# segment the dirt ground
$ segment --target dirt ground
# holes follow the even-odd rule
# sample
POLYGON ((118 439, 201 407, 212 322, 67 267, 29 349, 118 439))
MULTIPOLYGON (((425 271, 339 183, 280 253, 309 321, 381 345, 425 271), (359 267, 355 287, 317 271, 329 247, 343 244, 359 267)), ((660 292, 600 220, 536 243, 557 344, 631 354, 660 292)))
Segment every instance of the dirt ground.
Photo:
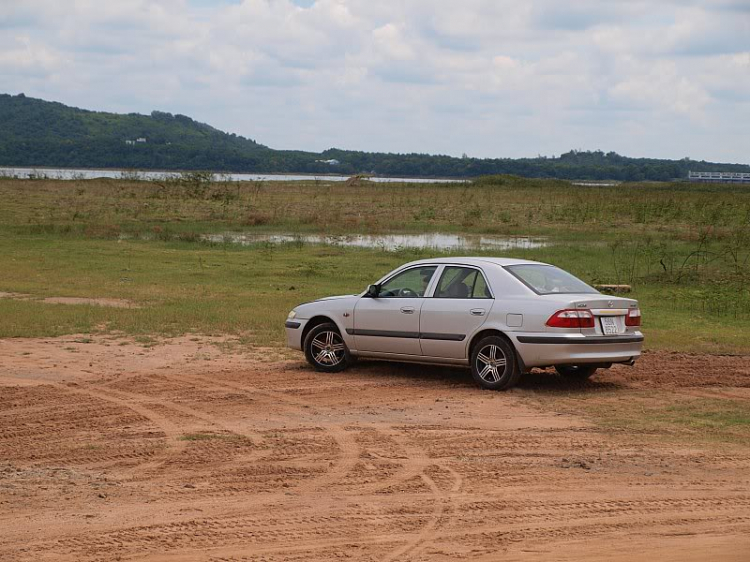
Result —
MULTIPOLYGON (((193 561, 464 560, 750 560, 750 448, 737 444, 707 448, 644 435, 609 432, 554 405, 571 393, 571 384, 550 373, 531 375, 510 393, 494 393, 476 389, 466 371, 364 362, 341 375, 316 374, 299 359, 284 359, 274 352, 219 345, 205 338, 184 338, 150 346, 123 339, 80 337, 41 340, 0 340, 0 561, 107 561, 120 560, 193 561)), ((662 395, 725 393, 736 400, 750 400, 750 358, 647 353, 635 368, 616 367, 576 390, 594 400, 628 399, 634 388, 662 395)))

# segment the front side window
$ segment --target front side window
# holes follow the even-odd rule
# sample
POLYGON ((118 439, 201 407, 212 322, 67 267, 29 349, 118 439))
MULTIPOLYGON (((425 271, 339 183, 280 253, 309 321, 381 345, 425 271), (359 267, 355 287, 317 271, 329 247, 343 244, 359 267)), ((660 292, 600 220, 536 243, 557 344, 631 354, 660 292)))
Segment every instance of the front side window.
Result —
POLYGON ((538 294, 598 294, 598 291, 593 288, 571 274, 554 266, 535 264, 521 264, 505 267, 509 272, 538 294))
POLYGON ((454 266, 447 266, 444 271, 439 284, 435 292, 435 298, 472 299, 472 298, 479 299, 492 298, 483 275, 477 269, 454 266))
POLYGON ((396 275, 382 284, 378 296, 381 297, 411 298, 418 297, 423 297, 431 279, 437 268, 437 266, 420 267, 412 268, 396 275))

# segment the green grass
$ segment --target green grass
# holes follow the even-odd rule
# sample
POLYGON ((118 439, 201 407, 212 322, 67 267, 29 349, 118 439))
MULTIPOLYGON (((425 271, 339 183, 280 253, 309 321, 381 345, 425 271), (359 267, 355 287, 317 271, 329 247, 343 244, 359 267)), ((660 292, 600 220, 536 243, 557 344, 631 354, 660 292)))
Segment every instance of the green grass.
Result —
POLYGON ((664 396, 657 398, 652 393, 632 392, 629 400, 607 400, 576 400, 573 408, 589 416, 598 425, 606 430, 631 433, 633 435, 651 435, 661 440, 675 440, 694 444, 717 443, 725 443, 750 445, 750 404, 745 401, 718 398, 700 398, 680 396, 664 400, 664 396))
MULTIPOLYGON (((148 338, 153 335, 175 336, 190 333, 242 335, 259 345, 282 344, 284 315, 295 305, 326 295, 359 292, 370 282, 401 263, 425 256, 420 252, 383 252, 375 250, 285 245, 276 248, 254 247, 220 249, 196 243, 129 241, 117 242, 81 239, 57 240, 0 238, 0 253, 15 264, 0 275, 0 290, 31 294, 35 296, 104 297, 128 299, 140 307, 124 309, 85 305, 48 304, 33 300, 0 299, 0 337, 25 337, 115 331, 148 338)), ((747 352, 750 323, 746 318, 720 317, 673 306, 646 286, 633 295, 642 299, 648 348, 731 353, 747 352)), ((575 271, 582 267, 575 259, 561 255, 554 261, 575 271)))
POLYGON ((0 279, 0 290, 14 290, 36 296, 113 297, 131 300, 141 308, 121 309, 87 305, 54 305, 31 300, 0 299, 0 337, 40 336, 115 330, 135 335, 176 335, 192 333, 251 335, 257 344, 282 343, 285 314, 297 304, 326 294, 358 291, 371 280, 399 263, 400 258, 386 254, 378 256, 373 252, 307 246, 302 248, 284 247, 276 249, 236 248, 224 251, 198 244, 135 241, 119 243, 85 240, 23 240, 0 239, 0 253, 18 265, 5 270, 0 279), (367 266, 352 267, 353 262, 367 266))
POLYGON ((750 446, 750 402, 716 394, 712 396, 710 389, 704 390, 705 396, 699 396, 683 393, 678 389, 656 391, 626 388, 609 391, 592 392, 587 388, 542 394, 528 398, 531 403, 545 411, 554 410, 587 419, 613 438, 623 438, 644 444, 650 442, 703 447, 750 446))
POLYGON ((697 431, 706 431, 711 432, 715 430, 736 429, 745 431, 750 430, 750 406, 745 402, 722 400, 705 400, 698 402, 691 402, 674 405, 667 409, 665 419, 697 431))
POLYGON ((307 232, 459 231, 463 232, 568 235, 597 231, 600 239, 615 239, 622 234, 639 238, 649 234, 662 238, 666 235, 694 239, 702 226, 725 232, 750 222, 750 190, 741 186, 678 184, 628 184, 613 188, 571 186, 568 182, 497 177, 470 184, 373 184, 347 185, 337 182, 233 182, 208 184, 199 189, 179 183, 136 182, 119 180, 57 181, 0 180, 0 223, 16 226, 16 232, 83 233, 105 237, 122 233, 141 234, 190 233, 252 227, 307 232))
POLYGON ((0 299, 0 337, 39 336, 119 331, 144 338, 187 334, 233 334, 257 345, 283 345, 283 324, 287 311, 298 303, 328 295, 358 292, 386 272, 407 261, 446 253, 411 250, 395 252, 303 244, 240 246, 202 243, 198 234, 230 230, 333 233, 414 232, 430 231, 549 236, 555 245, 539 249, 506 251, 501 254, 555 263, 592 283, 631 283, 643 309, 648 348, 699 352, 750 353, 750 243, 750 191, 730 187, 659 184, 602 188, 574 187, 559 181, 501 180, 473 185, 376 185, 354 186, 308 182, 269 184, 211 184, 200 197, 184 193, 178 186, 126 181, 0 181, 0 291, 30 294, 31 300, 0 299), (34 299, 53 296, 128 299, 140 308, 125 309, 47 304, 34 299))
POLYGON ((180 440, 185 441, 200 441, 223 440, 235 441, 236 440, 245 440, 246 438, 240 435, 234 434, 226 434, 204 433, 192 433, 190 434, 186 434, 180 437, 180 440))

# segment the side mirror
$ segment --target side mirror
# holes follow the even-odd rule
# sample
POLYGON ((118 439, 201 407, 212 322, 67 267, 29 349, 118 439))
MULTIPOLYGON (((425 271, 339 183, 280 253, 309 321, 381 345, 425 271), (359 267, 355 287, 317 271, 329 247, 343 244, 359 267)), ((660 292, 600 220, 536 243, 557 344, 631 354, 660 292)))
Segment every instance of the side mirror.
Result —
POLYGON ((372 284, 368 286, 365 296, 368 297, 373 298, 377 298, 380 293, 380 286, 375 284, 372 284))

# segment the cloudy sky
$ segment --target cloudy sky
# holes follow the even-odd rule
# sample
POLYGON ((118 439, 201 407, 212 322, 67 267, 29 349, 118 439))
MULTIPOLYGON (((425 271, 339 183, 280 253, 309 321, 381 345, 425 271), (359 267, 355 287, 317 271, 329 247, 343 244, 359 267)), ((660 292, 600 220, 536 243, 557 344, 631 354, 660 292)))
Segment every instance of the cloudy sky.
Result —
POLYGON ((0 92, 33 96, 90 109, 147 113, 154 109, 186 114, 224 130, 247 136, 272 147, 317 150, 335 147, 373 151, 421 152, 488 157, 554 156, 573 148, 612 150, 628 155, 750 163, 750 0, 115 0, 0 0, 0 92))

